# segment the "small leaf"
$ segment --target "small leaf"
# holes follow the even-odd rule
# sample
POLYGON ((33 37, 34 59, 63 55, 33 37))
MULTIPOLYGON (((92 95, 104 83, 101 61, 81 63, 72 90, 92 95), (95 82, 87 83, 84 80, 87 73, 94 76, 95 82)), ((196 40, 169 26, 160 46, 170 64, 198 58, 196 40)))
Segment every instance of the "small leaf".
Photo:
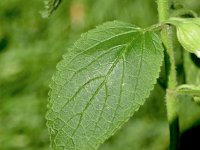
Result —
POLYGON ((200 105, 200 97, 193 97, 193 101, 199 105, 200 105))
POLYGON ((50 98, 48 108, 47 117, 47 123, 51 136, 51 146, 56 150, 95 150, 102 143, 116 132, 139 108, 144 102, 149 95, 159 75, 160 68, 163 58, 163 48, 159 38, 154 32, 143 32, 143 30, 135 26, 126 23, 114 21, 106 23, 87 33, 82 35, 80 39, 75 44, 64 57, 57 67, 58 70, 54 76, 51 86, 50 98))
POLYGON ((198 86, 187 84, 182 84, 184 85, 180 85, 179 88, 178 86, 176 92, 179 94, 190 95, 194 97, 200 97, 200 86, 198 86))
POLYGON ((62 0, 46 0, 44 1, 45 5, 45 10, 40 12, 42 16, 42 17, 47 18, 55 11, 60 4, 62 0))
POLYGON ((191 96, 193 101, 198 104, 200 104, 200 86, 198 86, 187 84, 183 84, 185 85, 180 85, 179 88, 178 86, 176 90, 177 94, 182 95, 186 95, 191 96))

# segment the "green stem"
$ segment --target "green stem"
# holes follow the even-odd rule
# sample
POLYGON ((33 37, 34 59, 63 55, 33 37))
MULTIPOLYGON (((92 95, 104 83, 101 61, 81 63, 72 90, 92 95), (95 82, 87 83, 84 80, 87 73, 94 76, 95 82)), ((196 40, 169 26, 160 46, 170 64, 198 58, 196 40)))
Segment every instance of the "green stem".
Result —
MULTIPOLYGON (((161 33, 161 37, 169 57, 170 64, 168 80, 168 87, 166 95, 167 115, 169 124, 170 134, 170 150, 178 150, 179 144, 179 130, 178 111, 178 103, 176 94, 173 92, 176 88, 177 84, 176 79, 176 75, 175 64, 173 47, 172 36, 172 30, 170 26, 166 25, 166 27, 162 29, 161 33)), ((169 19, 169 1, 167 0, 157 0, 158 5, 158 9, 159 21, 161 23, 169 19)))
POLYGON ((157 0, 158 6, 158 10, 159 22, 161 22, 161 23, 169 18, 169 5, 168 7, 169 3, 168 0, 157 0))

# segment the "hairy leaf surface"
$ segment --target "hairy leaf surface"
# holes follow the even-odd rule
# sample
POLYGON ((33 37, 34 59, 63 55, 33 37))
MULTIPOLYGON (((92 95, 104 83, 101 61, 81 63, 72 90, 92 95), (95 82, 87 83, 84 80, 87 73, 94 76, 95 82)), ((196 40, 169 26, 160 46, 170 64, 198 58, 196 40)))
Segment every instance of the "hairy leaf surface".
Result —
POLYGON ((47 117, 47 123, 51 136, 51 146, 56 150, 95 150, 102 143, 117 131, 140 107, 148 96, 154 85, 159 74, 160 68, 163 58, 163 48, 158 36, 152 32, 146 32, 135 26, 126 23, 114 21, 106 23, 87 33, 82 35, 80 39, 75 44, 64 57, 57 67, 58 70, 54 76, 51 86, 50 98, 48 108, 47 117))

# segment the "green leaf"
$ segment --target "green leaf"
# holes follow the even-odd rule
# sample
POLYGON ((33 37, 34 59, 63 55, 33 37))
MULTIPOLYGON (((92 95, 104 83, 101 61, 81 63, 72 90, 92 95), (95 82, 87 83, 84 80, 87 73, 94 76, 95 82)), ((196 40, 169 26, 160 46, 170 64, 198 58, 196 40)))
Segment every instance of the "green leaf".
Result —
POLYGON ((176 92, 177 94, 182 95, 187 95, 192 97, 192 100, 198 104, 200 104, 200 87, 199 85, 197 86, 189 84, 182 84, 184 85, 179 85, 181 86, 177 87, 176 92))
POLYGON ((47 123, 51 137, 51 146, 56 150, 95 150, 102 143, 116 132, 139 108, 144 102, 149 95, 159 75, 160 68, 163 58, 163 48, 159 38, 154 32, 143 32, 143 30, 135 26, 126 23, 114 21, 106 23, 87 33, 82 35, 80 39, 75 44, 64 57, 57 67, 58 70, 54 76, 51 86, 50 98, 48 108, 47 117, 47 123))
POLYGON ((181 94, 188 95, 195 97, 200 97, 200 86, 197 86, 189 84, 182 84, 184 85, 180 85, 179 88, 178 86, 176 90, 177 94, 181 94))
POLYGON ((45 10, 41 12, 41 13, 44 18, 48 18, 58 7, 60 4, 62 0, 46 0, 44 1, 45 5, 45 10))

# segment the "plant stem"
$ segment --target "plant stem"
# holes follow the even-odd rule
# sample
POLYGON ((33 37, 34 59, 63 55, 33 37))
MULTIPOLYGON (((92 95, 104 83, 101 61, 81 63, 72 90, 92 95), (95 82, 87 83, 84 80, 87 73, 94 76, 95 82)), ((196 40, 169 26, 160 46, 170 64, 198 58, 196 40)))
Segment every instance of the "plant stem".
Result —
POLYGON ((158 11, 159 21, 160 22, 166 21, 169 17, 169 8, 168 4, 169 6, 168 0, 157 0, 158 7, 158 11))
MULTIPOLYGON (((170 150, 178 150, 179 144, 179 130, 178 111, 178 104, 177 97, 174 91, 176 88, 177 84, 176 79, 176 75, 175 64, 173 47, 172 34, 172 30, 170 26, 166 25, 166 27, 162 29, 161 33, 161 37, 167 52, 167 54, 169 57, 170 66, 169 70, 168 83, 168 87, 166 95, 167 115, 169 124, 170 134, 170 150)), ((157 0, 158 5, 158 9, 159 21, 161 23, 169 19, 169 1, 167 0, 157 0)))

